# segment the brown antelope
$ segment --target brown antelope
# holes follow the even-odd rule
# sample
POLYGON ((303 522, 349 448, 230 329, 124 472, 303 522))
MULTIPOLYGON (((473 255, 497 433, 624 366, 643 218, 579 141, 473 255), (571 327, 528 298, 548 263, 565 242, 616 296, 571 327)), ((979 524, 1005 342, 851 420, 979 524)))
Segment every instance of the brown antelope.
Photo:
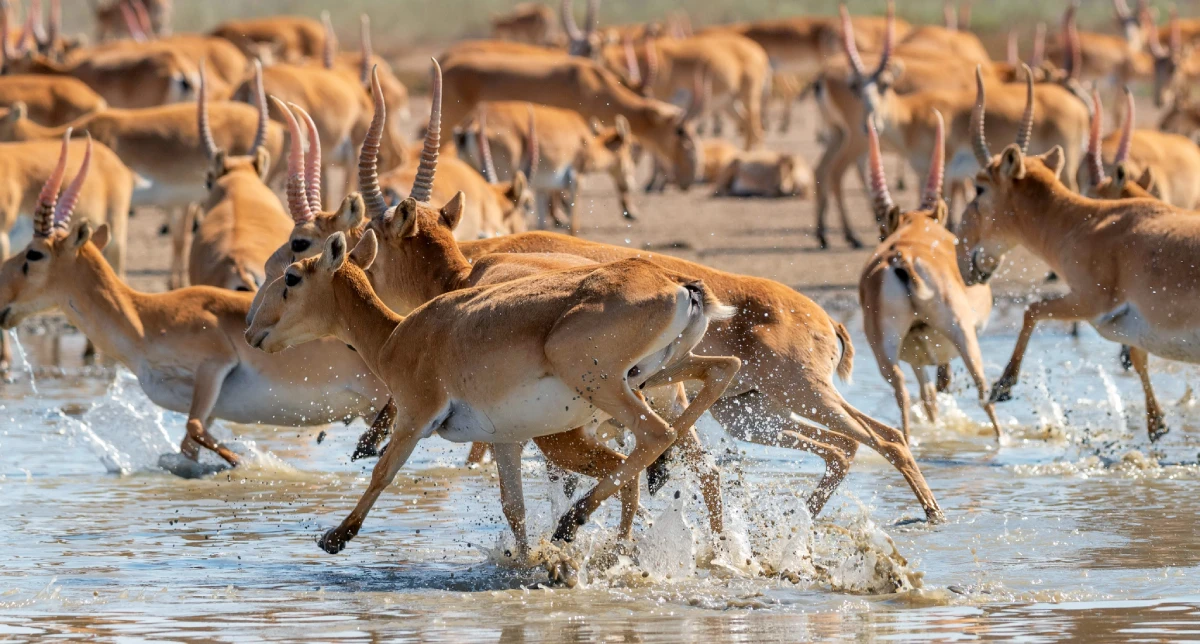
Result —
MULTIPOLYGON (((1184 210, 1200 210, 1200 187, 1194 180, 1200 173, 1200 148, 1190 139, 1184 136, 1152 130, 1134 129, 1133 125, 1135 120, 1133 95, 1127 91, 1121 128, 1102 140, 1101 147, 1104 156, 1111 160, 1104 169, 1117 175, 1116 165, 1124 165, 1120 172, 1122 179, 1132 179, 1143 188, 1168 203, 1184 210)), ((1092 172, 1091 182, 1085 181, 1081 168, 1079 185, 1096 182, 1094 170, 1089 166, 1086 171, 1092 172)), ((1102 106, 1094 113, 1102 114, 1102 106)))
POLYGON ((961 356, 978 389, 980 403, 991 420, 998 440, 1002 434, 992 403, 987 400, 988 391, 977 335, 985 326, 992 307, 992 293, 989 285, 966 286, 956 264, 954 235, 944 227, 948 209, 942 198, 945 156, 942 115, 935 113, 937 124, 929 175, 918 210, 904 212, 893 202, 886 182, 878 140, 873 124, 868 123, 870 189, 876 220, 882 222, 882 241, 864 269, 858 285, 866 335, 884 379, 892 385, 901 413, 903 431, 908 438, 910 401, 899 361, 908 362, 916 374, 925 411, 931 423, 938 421, 935 384, 928 379, 927 366, 938 366, 940 376, 948 373, 948 364, 957 354, 961 356))
POLYGON ((495 39, 511 40, 539 45, 556 45, 561 39, 554 10, 543 4, 532 2, 524 2, 515 6, 509 13, 493 17, 491 20, 492 34, 495 39))
MULTIPOLYGON (((211 129, 206 102, 201 101, 198 108, 198 126, 200 138, 210 161, 206 184, 209 190, 208 198, 200 204, 199 220, 186 227, 192 230, 192 240, 188 254, 188 280, 191 285, 209 285, 237 291, 255 291, 264 283, 266 262, 274 251, 289 235, 292 222, 276 195, 265 183, 270 162, 269 154, 264 147, 258 147, 249 156, 231 156, 217 146, 211 129)), ((301 149, 300 137, 293 136, 292 155, 301 149)), ((307 119, 310 139, 315 141, 315 131, 307 119)))
POLYGON ((1008 400, 1019 376, 1020 368, 1031 335, 1039 320, 1088 321, 1104 338, 1131 346, 1131 363, 1141 379, 1146 398, 1148 432, 1152 442, 1168 432, 1163 415, 1154 396, 1147 369, 1148 353, 1186 362, 1200 361, 1195 349, 1195 316, 1188 307, 1200 288, 1191 268, 1192 249, 1200 242, 1200 219, 1181 215, 1183 211, 1157 200, 1139 199, 1100 202, 1068 191, 1059 181, 1064 168, 1064 153, 1058 147, 1040 156, 1026 156, 1019 146, 1009 145, 996 158, 991 155, 983 134, 980 108, 974 146, 983 169, 976 178, 980 191, 965 213, 959 234, 958 261, 967 284, 987 282, 999 267, 1007 250, 1023 245, 1046 262, 1071 286, 1069 293, 1031 304, 1026 310, 1024 322, 1014 352, 1002 376, 992 389, 991 401, 1008 400))
POLYGON ((1113 0, 1114 8, 1121 33, 1117 35, 1078 31, 1075 23, 1078 3, 1071 3, 1065 11, 1061 30, 1057 39, 1051 42, 1046 54, 1051 58, 1072 61, 1082 79, 1107 81, 1110 86, 1119 88, 1143 79, 1149 79, 1153 73, 1154 59, 1145 52, 1148 36, 1148 28, 1153 24, 1144 1, 1139 1, 1138 13, 1132 12, 1124 0, 1113 0), (1078 51, 1072 51, 1077 46, 1078 51))
POLYGON ((263 61, 265 66, 275 62, 298 63, 307 58, 320 59, 326 39, 325 28, 321 21, 302 16, 286 15, 226 21, 214 28, 210 34, 230 41, 246 55, 263 61))
POLYGON ((378 70, 382 90, 388 106, 396 117, 402 120, 406 120, 411 117, 408 90, 395 74, 391 65, 383 58, 373 53, 371 43, 369 17, 364 13, 360 18, 360 49, 358 53, 346 52, 337 53, 334 58, 333 69, 348 75, 351 80, 357 81, 369 97, 371 90, 371 70, 378 70))
MULTIPOLYGON (((639 68, 645 60, 648 68, 653 60, 654 72, 646 75, 640 88, 644 94, 670 99, 680 92, 690 95, 694 86, 694 79, 699 72, 706 74, 713 86, 712 92, 722 104, 717 107, 732 112, 740 120, 747 150, 757 147, 763 140, 762 102, 771 71, 766 51, 752 40, 736 34, 717 31, 684 39, 646 39, 639 58, 634 58, 639 68)), ((611 45, 601 53, 611 70, 633 70, 627 45, 611 45)))
POLYGON ((739 149, 724 139, 707 139, 702 141, 704 165, 701 175, 703 181, 714 186, 714 197, 759 197, 774 198, 794 196, 808 197, 813 189, 812 171, 802 159, 793 155, 764 149, 747 152, 739 149))
POLYGON ((1143 171, 1140 176, 1135 177, 1128 163, 1130 144, 1133 135, 1132 120, 1126 117, 1115 153, 1111 154, 1112 162, 1108 164, 1114 174, 1111 178, 1107 176, 1102 148, 1103 106, 1097 93, 1093 95, 1096 108, 1093 112, 1088 145, 1085 157, 1086 178, 1081 178, 1080 185, 1084 187, 1083 194, 1088 197, 1103 200, 1134 199, 1139 198, 1158 199, 1159 195, 1151 193, 1150 189, 1155 186, 1155 178, 1150 167, 1143 171))
POLYGON ((562 0, 560 6, 560 16, 567 43, 567 52, 572 56, 577 56, 589 58, 598 54, 600 48, 603 44, 601 34, 597 33, 599 0, 588 0, 586 8, 585 26, 584 30, 580 30, 573 13, 572 0, 562 0))
POLYGON ((188 414, 187 433, 180 448, 184 456, 195 461, 200 447, 210 448, 231 464, 238 464, 238 456, 214 439, 205 428, 214 417, 241 423, 270 423, 292 425, 322 424, 369 413, 382 401, 382 385, 364 369, 359 356, 338 342, 328 342, 270 357, 249 348, 242 338, 251 295, 207 287, 195 287, 163 294, 145 294, 129 288, 100 256, 111 236, 107 224, 94 228, 87 220, 71 226, 71 213, 88 173, 87 154, 70 186, 58 197, 67 161, 65 151, 43 190, 34 214, 34 239, 24 251, 8 259, 0 270, 0 327, 11 330, 35 314, 58 309, 102 351, 133 371, 150 400, 165 408, 188 414))
MULTIPOLYGON (((611 176, 619 196, 623 217, 636 220, 637 211, 632 199, 635 165, 632 153, 633 138, 626 119, 619 115, 612 126, 604 126, 595 120, 590 124, 575 111, 513 101, 480 104, 476 116, 486 110, 486 141, 489 150, 495 150, 494 161, 500 172, 495 176, 514 177, 517 168, 525 174, 536 197, 538 228, 544 228, 548 216, 567 227, 573 235, 579 231, 577 203, 580 178, 586 174, 603 172, 611 176)), ((458 146, 458 154, 482 170, 485 165, 476 151, 481 148, 470 139, 484 140, 467 124, 463 145, 458 146)))
POLYGON ((16 60, 9 60, 6 67, 8 73, 74 77, 87 85, 102 97, 109 106, 124 108, 149 107, 190 100, 194 92, 197 67, 186 57, 174 49, 160 49, 135 55, 126 53, 84 58, 68 63, 60 63, 35 54, 16 60))
POLYGON ((173 8, 171 0, 115 0, 106 5, 93 4, 97 31, 96 38, 99 43, 127 36, 133 36, 137 31, 146 35, 169 36, 171 29, 171 19, 173 8), (133 17, 132 24, 137 26, 136 32, 129 29, 133 17))
POLYGON ((1200 77, 1200 56, 1193 46, 1185 45, 1181 33, 1177 16, 1172 12, 1169 24, 1169 38, 1167 48, 1162 45, 1157 28, 1149 18, 1149 47, 1153 60, 1154 93, 1156 107, 1163 107, 1174 102, 1179 94, 1187 94, 1190 84, 1200 77))
POLYGON ((674 171, 681 188, 687 189, 695 179, 699 164, 698 143, 690 125, 684 122, 684 112, 674 106, 638 95, 624 86, 616 76, 598 64, 579 57, 545 56, 476 53, 456 54, 447 58, 444 66, 446 125, 452 127, 460 124, 480 103, 507 100, 524 100, 535 95, 542 104, 576 111, 586 118, 596 118, 607 124, 615 123, 616 116, 623 115, 628 121, 632 135, 674 171))
POLYGON ((0 107, 10 107, 17 102, 25 104, 28 117, 38 123, 50 126, 62 125, 107 107, 105 100, 81 81, 71 77, 19 74, 0 76, 0 107))

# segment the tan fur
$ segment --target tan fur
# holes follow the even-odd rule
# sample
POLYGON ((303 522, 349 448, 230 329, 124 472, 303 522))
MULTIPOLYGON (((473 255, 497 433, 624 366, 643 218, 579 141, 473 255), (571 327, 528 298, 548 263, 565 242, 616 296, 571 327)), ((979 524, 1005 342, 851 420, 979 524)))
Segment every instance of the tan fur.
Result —
POLYGON ((558 18, 554 10, 543 4, 531 2, 517 4, 509 13, 495 16, 491 20, 492 34, 494 38, 528 43, 538 45, 554 44, 561 40, 558 18))
POLYGON ((325 42, 325 28, 319 20, 301 16, 288 15, 225 21, 212 30, 210 34, 230 41, 249 57, 260 57, 266 52, 272 56, 272 60, 264 60, 264 65, 272 62, 297 63, 306 58, 320 58, 325 42))
POLYGON ((115 41, 74 51, 66 59, 66 64, 77 64, 90 60, 97 60, 145 57, 164 51, 170 51, 190 61, 193 69, 198 70, 203 62, 207 66, 209 87, 208 91, 210 100, 226 100, 246 76, 249 69, 247 57, 226 39, 208 36, 185 34, 140 43, 129 40, 115 41))
POLYGON ((753 197, 775 198, 793 196, 807 197, 813 189, 812 171, 802 160, 795 156, 770 150, 742 151, 723 139, 708 139, 703 142, 705 163, 703 176, 706 182, 714 184, 714 196, 753 197))
MULTIPOLYGON (((756 42, 765 49, 776 70, 799 74, 803 77, 813 77, 821 71, 827 58, 838 56, 842 31, 840 23, 836 17, 797 16, 793 17, 714 26, 704 29, 700 33, 727 31, 739 34, 756 42)), ((857 44, 862 52, 878 52, 886 25, 883 17, 871 16, 857 16, 852 19, 857 44)), ((897 38, 904 38, 912 28, 906 21, 897 20, 895 26, 897 38)))
POLYGON ((58 63, 37 55, 10 62, 9 73, 36 74, 73 77, 83 82, 102 97, 109 106, 123 108, 153 107, 170 103, 192 100, 199 68, 189 59, 173 48, 164 48, 144 53, 115 52, 106 55, 84 58, 72 63, 58 63))
POLYGON ((35 122, 50 126, 62 125, 106 107, 106 101, 81 81, 71 77, 35 75, 0 75, 0 107, 10 107, 17 102, 25 104, 29 118, 35 122))

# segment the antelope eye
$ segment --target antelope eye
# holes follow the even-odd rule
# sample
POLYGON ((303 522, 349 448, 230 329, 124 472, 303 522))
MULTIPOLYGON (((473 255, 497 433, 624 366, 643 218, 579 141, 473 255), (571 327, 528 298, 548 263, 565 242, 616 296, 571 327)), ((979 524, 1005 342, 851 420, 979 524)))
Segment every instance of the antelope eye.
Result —
POLYGON ((45 257, 44 253, 36 250, 29 250, 26 255, 26 259, 30 261, 39 261, 45 257))
POLYGON ((300 239, 296 239, 291 242, 291 248, 293 252, 303 252, 309 249, 312 243, 308 240, 300 239))
POLYGON ((289 273, 285 275, 285 285, 289 287, 294 287, 298 285, 301 280, 300 276, 293 274, 289 273))

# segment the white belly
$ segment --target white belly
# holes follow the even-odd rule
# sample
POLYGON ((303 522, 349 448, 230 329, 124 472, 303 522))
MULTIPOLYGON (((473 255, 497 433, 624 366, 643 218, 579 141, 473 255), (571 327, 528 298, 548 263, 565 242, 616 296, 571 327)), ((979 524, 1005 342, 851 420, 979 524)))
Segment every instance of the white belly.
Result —
POLYGON ((1190 363, 1200 363, 1200 329, 1162 329, 1151 325, 1134 305, 1127 303, 1110 312, 1090 321, 1101 336, 1112 341, 1139 347, 1159 357, 1190 363))
POLYGON ((555 376, 547 376, 513 387, 503 399, 488 404, 484 407, 453 400, 447 419, 435 430, 441 437, 453 442, 482 442, 503 443, 522 442, 534 438, 570 430, 586 424, 598 411, 574 390, 555 376))

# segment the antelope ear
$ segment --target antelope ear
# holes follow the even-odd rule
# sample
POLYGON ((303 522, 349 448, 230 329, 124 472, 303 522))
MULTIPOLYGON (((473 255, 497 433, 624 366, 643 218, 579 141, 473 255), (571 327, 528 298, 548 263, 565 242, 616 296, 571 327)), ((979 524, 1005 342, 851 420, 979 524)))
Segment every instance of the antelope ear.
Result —
POLYGON ((1019 147, 1015 144, 1010 144, 1002 151, 999 168, 1002 174, 1013 180, 1020 180, 1024 178, 1026 170, 1022 154, 1019 147))
POLYGON ((933 211, 935 220, 940 224, 944 226, 947 222, 949 213, 947 204, 942 199, 938 199, 933 211))
POLYGON ((361 225, 365 218, 366 209, 365 204, 360 193, 355 192, 346 196, 340 206, 336 215, 337 219, 338 228, 342 230, 350 230, 361 225))
POLYGON ((111 238, 111 231, 107 223, 104 223, 97 227, 94 232, 91 233, 91 241, 99 250, 103 251, 108 244, 111 238))
POLYGON ((319 267, 330 274, 333 274, 343 266, 347 258, 347 244, 345 235, 341 232, 336 232, 327 239, 323 249, 323 253, 319 262, 319 267))
POLYGON ((86 219, 78 223, 69 237, 72 249, 78 249, 88 242, 91 238, 93 232, 90 224, 86 219))
POLYGON ((514 202, 519 202, 528 188, 528 182, 523 171, 517 170, 514 174, 510 190, 510 196, 514 202))
POLYGON ((1156 197, 1162 199, 1161 186, 1157 179, 1157 175, 1152 168, 1146 168, 1137 179, 1136 183, 1156 197))
POLYGON ((402 200, 393 212, 392 221, 392 225, 398 235, 403 238, 415 236, 419 231, 417 219, 418 208, 415 199, 409 197, 402 200))
POLYGON ((269 172, 271 160, 270 155, 265 147, 260 146, 255 150, 254 165, 255 169, 260 179, 265 181, 269 172))
POLYGON ((17 101, 11 105, 8 115, 8 120, 13 122, 26 119, 28 115, 28 109, 26 104, 22 101, 17 101))
POLYGON ((1130 179, 1129 170, 1126 163, 1122 162, 1113 169, 1113 184, 1118 190, 1122 189, 1129 180, 1130 179))
POLYGON ((900 221, 901 211, 898 206, 893 205, 884 215, 883 220, 884 225, 883 236, 885 238, 894 232, 898 228, 900 221))
POLYGON ((589 124, 592 134, 598 136, 603 128, 603 125, 599 119, 595 117, 593 117, 589 120, 589 124))
POLYGON ((439 210, 441 222, 453 231, 460 222, 465 208, 465 195, 461 190, 439 210))
POLYGON ((1052 172, 1061 180, 1063 171, 1065 167, 1065 150, 1060 146, 1056 146, 1039 157, 1052 172))
POLYGON ((618 115, 615 120, 616 130, 623 143, 631 139, 631 127, 627 118, 623 115, 618 115))
POLYGON ((372 265, 377 255, 378 247, 378 240, 373 229, 368 229, 355 247, 351 252, 349 258, 352 263, 365 271, 372 265))

